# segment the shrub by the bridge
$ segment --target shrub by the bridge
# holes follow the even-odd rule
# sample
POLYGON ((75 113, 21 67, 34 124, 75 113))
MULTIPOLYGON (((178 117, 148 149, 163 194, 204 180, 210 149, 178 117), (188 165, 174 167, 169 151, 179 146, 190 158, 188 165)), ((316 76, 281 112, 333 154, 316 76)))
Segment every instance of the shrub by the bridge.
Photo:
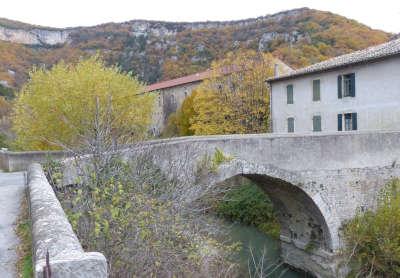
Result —
POLYGON ((241 185, 235 187, 227 191, 223 197, 218 203, 216 207, 217 214, 227 218, 232 221, 237 221, 248 225, 252 225, 257 227, 264 232, 276 238, 279 237, 280 230, 278 221, 276 217, 272 203, 266 194, 256 185, 248 180, 240 179, 241 185))
MULTIPOLYGON (((118 156, 114 157, 100 157, 101 166, 83 170, 79 184, 67 187, 59 186, 61 170, 58 163, 48 163, 46 168, 48 178, 56 192, 81 243, 87 251, 93 250, 101 252, 106 256, 108 262, 110 277, 228 277, 235 272, 236 266, 229 258, 238 248, 235 243, 231 244, 220 243, 208 230, 208 226, 201 222, 202 216, 192 211, 180 201, 187 196, 187 192, 182 187, 177 188, 174 182, 165 177, 144 157, 129 163, 123 162, 118 156)), ((213 234, 217 231, 213 228, 213 234)))
POLYGON ((344 232, 347 242, 347 246, 346 250, 352 270, 351 277, 400 277, 400 179, 395 179, 388 184, 381 194, 376 211, 369 211, 359 214, 345 226, 344 232))

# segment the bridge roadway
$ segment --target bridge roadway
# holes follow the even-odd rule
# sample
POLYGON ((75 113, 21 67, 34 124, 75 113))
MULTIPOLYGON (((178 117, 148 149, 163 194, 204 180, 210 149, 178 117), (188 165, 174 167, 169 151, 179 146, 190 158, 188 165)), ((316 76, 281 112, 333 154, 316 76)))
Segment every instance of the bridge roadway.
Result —
POLYGON ((0 276, 3 278, 17 277, 16 269, 17 255, 16 249, 19 243, 19 240, 15 232, 17 218, 20 212, 21 203, 26 185, 24 172, 16 172, 12 173, 0 173, 0 276))

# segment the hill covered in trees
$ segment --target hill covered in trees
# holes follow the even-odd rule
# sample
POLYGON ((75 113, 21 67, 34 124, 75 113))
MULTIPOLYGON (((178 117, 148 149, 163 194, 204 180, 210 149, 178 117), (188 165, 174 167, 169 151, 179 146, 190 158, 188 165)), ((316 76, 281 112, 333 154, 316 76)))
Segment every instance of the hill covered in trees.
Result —
POLYGON ((144 82, 151 83, 192 73, 208 68, 213 60, 222 59, 226 53, 240 49, 249 49, 270 52, 294 68, 305 66, 335 56, 387 41, 391 38, 392 34, 370 28, 353 20, 332 13, 303 8, 257 18, 236 21, 184 23, 164 22, 137 20, 121 23, 111 23, 90 27, 82 27, 63 29, 50 28, 30 25, 5 19, 0 19, 0 84, 18 88, 25 82, 32 66, 50 66, 62 59, 68 62, 76 60, 80 57, 100 53, 108 64, 117 64, 125 71, 134 73, 144 82))

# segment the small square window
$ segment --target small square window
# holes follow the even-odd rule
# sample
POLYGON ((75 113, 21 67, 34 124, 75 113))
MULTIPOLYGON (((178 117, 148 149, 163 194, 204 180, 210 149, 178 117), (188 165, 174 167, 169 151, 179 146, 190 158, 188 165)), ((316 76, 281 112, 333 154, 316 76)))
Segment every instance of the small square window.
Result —
POLYGON ((320 81, 319 79, 317 80, 313 80, 313 101, 320 101, 320 81))
POLYGON ((293 90, 293 85, 291 84, 289 85, 287 85, 287 104, 292 104, 294 103, 293 90))
POLYGON ((294 131, 294 119, 295 118, 291 117, 287 119, 288 133, 293 133, 294 131))
POLYGON ((318 132, 322 131, 321 122, 321 116, 317 115, 315 116, 313 116, 313 130, 314 132, 318 132))

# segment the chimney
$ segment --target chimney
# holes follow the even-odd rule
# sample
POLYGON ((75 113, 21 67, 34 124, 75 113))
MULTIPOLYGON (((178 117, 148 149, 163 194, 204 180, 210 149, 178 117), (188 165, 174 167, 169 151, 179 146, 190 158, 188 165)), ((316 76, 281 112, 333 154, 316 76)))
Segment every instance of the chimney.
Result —
POLYGON ((279 77, 279 65, 278 64, 274 64, 274 75, 275 79, 277 77, 279 77))

